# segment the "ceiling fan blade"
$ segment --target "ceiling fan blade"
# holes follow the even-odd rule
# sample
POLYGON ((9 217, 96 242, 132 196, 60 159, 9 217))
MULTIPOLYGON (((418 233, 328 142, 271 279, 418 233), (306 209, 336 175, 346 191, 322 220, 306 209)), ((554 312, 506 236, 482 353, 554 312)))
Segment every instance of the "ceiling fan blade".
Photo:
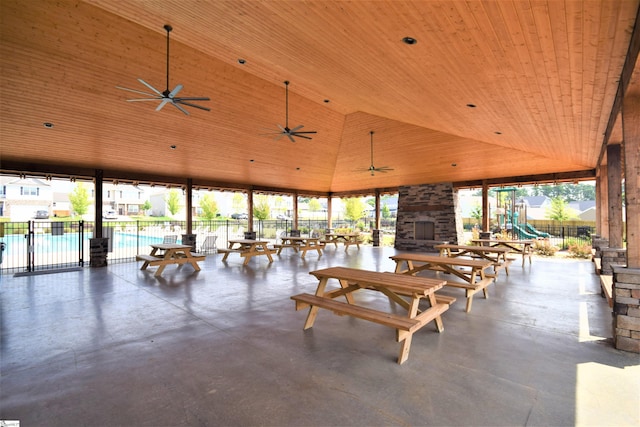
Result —
POLYGON ((312 138, 308 136, 299 134, 300 133, 295 133, 291 135, 299 138, 302 138, 311 140, 312 138))
POLYGON ((283 133, 279 133, 274 139, 274 141, 278 141, 279 140, 285 135, 287 134, 283 133))
POLYGON ((163 99, 159 105, 157 106, 156 111, 160 111, 170 100, 169 98, 163 98, 163 99))
POLYGON ((315 134, 318 132, 316 131, 301 131, 293 132, 292 130, 292 134, 298 135, 303 134, 315 134))
POLYGON ((173 105, 181 111, 186 115, 188 116, 190 115, 188 111, 179 105, 179 104, 172 102, 171 104, 173 105))
POLYGON ((289 131, 292 133, 294 133, 298 130, 303 128, 304 126, 302 125, 298 125, 300 126, 295 127, 289 131))
POLYGON ((182 90, 183 86, 184 85, 179 84, 168 94, 169 98, 174 98, 174 96, 182 90))
POLYGON ((137 80, 150 89, 155 93, 160 96, 163 97, 163 96, 162 92, 159 91, 149 84, 147 83, 143 80, 139 78, 139 79, 137 80))
POLYGON ((292 135, 288 133, 287 136, 291 142, 295 142, 295 140, 292 135))
POLYGON ((279 124, 277 125, 283 133, 287 133, 287 130, 279 124))
POLYGON ((210 98, 206 97, 181 97, 177 98, 174 98, 175 101, 210 101, 210 98))
POLYGON ((125 100, 128 102, 132 102, 149 101, 157 101, 161 99, 162 98, 156 97, 154 98, 143 98, 133 99, 129 99, 125 100))
POLYGON ((184 101, 184 98, 178 100, 174 100, 174 103, 179 104, 180 104, 196 108, 207 111, 211 111, 210 108, 194 104, 187 102, 184 101))
POLYGON ((156 95, 145 92, 124 87, 116 86, 117 90, 118 89, 129 91, 135 93, 136 93, 147 96, 154 96, 156 95))

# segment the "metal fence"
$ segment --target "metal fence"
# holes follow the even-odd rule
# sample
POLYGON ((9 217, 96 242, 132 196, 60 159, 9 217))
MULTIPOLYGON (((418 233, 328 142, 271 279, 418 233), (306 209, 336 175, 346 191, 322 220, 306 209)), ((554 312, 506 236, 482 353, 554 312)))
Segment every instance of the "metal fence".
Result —
MULTIPOLYGON (((90 259, 89 248, 94 229, 93 222, 77 221, 29 221, 0 223, 0 273, 47 271, 73 267, 83 267, 90 259)), ((135 261, 136 255, 148 253, 150 244, 168 242, 181 243, 186 230, 186 221, 104 221, 103 226, 103 237, 109 237, 109 250, 108 259, 110 263, 135 261)), ((530 228, 523 227, 517 230, 508 230, 510 237, 523 239, 538 238, 546 239, 559 249, 565 250, 574 245, 590 245, 595 228, 591 226, 545 224, 530 228)), ((196 235, 196 251, 206 253, 213 253, 220 247, 227 247, 229 240, 243 237, 248 228, 248 220, 212 220, 192 222, 192 233, 196 235)), ((294 224, 289 220, 254 221, 254 230, 258 239, 274 241, 284 232, 289 232, 294 224)), ((308 236, 315 232, 323 233, 327 228, 327 221, 306 219, 297 223, 302 236, 308 236)), ((332 229, 347 228, 365 228, 365 223, 340 220, 333 220, 332 229)), ((395 235, 395 220, 382 220, 381 228, 386 236, 395 235)))
MULTIPOLYGON (((3 248, 0 252, 0 271, 4 273, 25 272, 34 272, 84 266, 90 260, 89 241, 93 236, 94 222, 76 221, 28 221, 0 223, 0 241, 3 248)), ((186 233, 186 221, 104 221, 103 226, 103 237, 109 237, 108 263, 133 261, 137 255, 149 253, 149 245, 162 242, 182 243, 182 235, 186 233)), ((248 229, 248 220, 212 220, 208 221, 193 221, 192 226, 192 233, 196 235, 196 251, 206 253, 213 253, 220 247, 227 247, 229 239, 242 238, 248 229)), ((284 232, 289 232, 294 224, 289 220, 254 221, 254 230, 258 239, 274 241, 284 232)), ((314 232, 323 233, 327 227, 327 221, 304 219, 297 223, 302 236, 309 236, 314 232)), ((331 222, 333 228, 354 228, 363 226, 362 222, 335 220, 331 222)), ((395 233, 395 221, 383 221, 382 228, 389 234, 395 233)))

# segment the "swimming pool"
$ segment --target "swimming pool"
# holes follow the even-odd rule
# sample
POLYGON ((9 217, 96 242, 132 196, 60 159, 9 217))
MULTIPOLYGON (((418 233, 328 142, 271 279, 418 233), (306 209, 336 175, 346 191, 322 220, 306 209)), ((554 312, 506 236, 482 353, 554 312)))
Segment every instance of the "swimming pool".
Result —
MULTIPOLYGON (((69 233, 62 235, 53 235, 52 234, 34 234, 34 252, 39 253, 46 253, 62 251, 79 251, 80 233, 69 233)), ((163 237, 114 232, 112 249, 128 249, 145 248, 152 244, 162 243, 163 237)), ((0 242, 5 243, 5 257, 27 253, 27 240, 26 235, 20 234, 11 234, 0 238, 0 242)), ((86 251, 89 247, 89 241, 92 237, 92 233, 84 233, 83 238, 83 243, 86 251)))

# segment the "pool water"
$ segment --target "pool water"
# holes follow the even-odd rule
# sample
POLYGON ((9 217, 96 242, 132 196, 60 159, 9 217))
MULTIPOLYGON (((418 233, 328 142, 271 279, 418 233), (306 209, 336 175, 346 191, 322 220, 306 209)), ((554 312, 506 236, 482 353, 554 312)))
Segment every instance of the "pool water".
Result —
MULTIPOLYGON (((64 251, 77 251, 79 246, 79 233, 69 233, 62 235, 40 234, 34 234, 34 251, 37 253, 44 253, 64 251)), ((113 249, 127 249, 146 248, 152 244, 163 243, 163 237, 159 237, 122 233, 114 233, 113 244, 113 249)), ((5 243, 5 249, 4 256, 26 253, 27 249, 27 240, 25 235, 19 234, 0 236, 0 241, 5 243)), ((85 249, 89 249, 89 239, 92 238, 92 233, 84 233, 84 245, 85 249)))

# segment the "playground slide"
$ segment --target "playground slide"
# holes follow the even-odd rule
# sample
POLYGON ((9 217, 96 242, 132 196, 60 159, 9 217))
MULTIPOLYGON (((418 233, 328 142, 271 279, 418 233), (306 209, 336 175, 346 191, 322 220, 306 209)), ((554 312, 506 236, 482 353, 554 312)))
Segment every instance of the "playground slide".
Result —
POLYGON ((539 231, 534 227, 530 224, 527 223, 526 226, 528 232, 532 234, 534 234, 538 237, 546 238, 550 237, 550 234, 545 232, 541 232, 539 231))
POLYGON ((514 224, 513 229, 514 234, 516 234, 518 239, 537 239, 538 236, 534 234, 528 232, 520 225, 515 225, 514 224))

